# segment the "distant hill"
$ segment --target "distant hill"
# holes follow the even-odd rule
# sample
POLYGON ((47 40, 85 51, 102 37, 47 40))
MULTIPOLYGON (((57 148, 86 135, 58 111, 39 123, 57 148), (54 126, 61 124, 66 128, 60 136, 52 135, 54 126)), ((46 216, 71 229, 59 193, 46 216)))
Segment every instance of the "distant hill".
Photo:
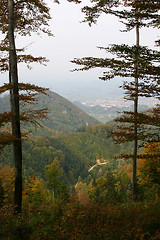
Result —
MULTIPOLYGON (((101 122, 88 114, 63 97, 56 93, 49 91, 48 90, 48 95, 39 95, 37 98, 37 104, 35 105, 35 109, 48 108, 48 119, 43 121, 43 123, 44 127, 49 128, 54 131, 58 133, 68 133, 76 131, 81 128, 83 127, 101 124, 101 122)), ((8 111, 9 107, 9 96, 4 96, 6 97, 1 98, 0 105, 0 112, 8 111)), ((28 128, 26 125, 24 127, 28 128)))

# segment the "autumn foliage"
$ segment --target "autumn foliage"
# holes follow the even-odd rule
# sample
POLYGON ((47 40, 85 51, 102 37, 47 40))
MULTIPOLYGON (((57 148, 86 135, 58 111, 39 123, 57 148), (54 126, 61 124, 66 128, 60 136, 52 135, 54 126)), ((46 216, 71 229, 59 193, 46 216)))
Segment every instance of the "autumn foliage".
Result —
MULTIPOLYGON (((14 171, 11 167, 1 165, 0 170, 0 198, 1 202, 0 207, 0 219, 1 233, 0 237, 10 239, 18 236, 17 231, 23 230, 21 233, 24 239, 32 240, 72 239, 100 239, 113 240, 117 239, 122 240, 159 240, 160 218, 160 194, 158 190, 160 184, 154 173, 155 169, 159 175, 159 164, 158 159, 154 161, 152 157, 150 160, 143 158, 138 166, 139 172, 139 183, 142 192, 143 188, 146 194, 141 201, 133 202, 130 197, 128 184, 130 180, 131 166, 119 164, 118 170, 111 173, 106 173, 105 176, 93 180, 88 184, 79 179, 79 181, 74 188, 69 193, 69 198, 64 201, 60 201, 59 195, 55 195, 55 203, 52 202, 52 191, 47 185, 45 181, 37 177, 28 179, 23 181, 23 212, 19 219, 15 218, 14 211, 13 197, 14 191, 14 171)), ((145 145, 144 154, 150 154, 156 148, 159 152, 159 144, 155 145, 145 145)), ((57 167, 52 164, 51 167, 56 169, 57 167)), ((60 183, 56 182, 57 188, 60 183)), ((56 194, 61 194, 60 191, 56 194)), ((64 196, 64 190, 62 190, 64 196)))

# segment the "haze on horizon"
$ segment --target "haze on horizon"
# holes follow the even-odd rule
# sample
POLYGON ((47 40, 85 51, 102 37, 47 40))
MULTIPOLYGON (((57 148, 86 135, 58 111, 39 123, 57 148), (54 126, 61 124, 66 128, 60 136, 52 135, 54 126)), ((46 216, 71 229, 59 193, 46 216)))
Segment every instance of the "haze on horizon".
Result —
MULTIPOLYGON (((99 19, 97 24, 89 27, 87 23, 79 23, 83 20, 84 16, 81 12, 82 4, 78 5, 72 3, 68 3, 67 0, 59 4, 53 4, 48 0, 49 5, 51 9, 51 13, 52 19, 50 23, 50 27, 55 37, 50 37, 42 35, 42 37, 34 35, 30 37, 16 37, 16 43, 17 47, 21 47, 28 46, 28 53, 31 53, 35 56, 45 56, 49 61, 46 67, 41 66, 37 64, 32 64, 33 68, 29 71, 24 64, 19 64, 19 80, 23 82, 27 82, 46 87, 55 92, 71 100, 75 100, 76 96, 87 97, 104 98, 111 95, 122 95, 122 90, 117 87, 123 82, 116 79, 106 82, 99 80, 99 76, 102 76, 103 69, 97 69, 81 72, 71 72, 76 66, 70 62, 73 58, 78 57, 94 56, 95 57, 105 57, 105 51, 99 50, 96 46, 101 46, 105 47, 113 43, 123 43, 134 44, 135 38, 135 32, 125 33, 119 31, 124 28, 115 17, 111 16, 102 15, 99 19)), ((154 42, 158 37, 158 30, 156 29, 150 30, 146 29, 145 32, 142 28, 141 42, 145 45, 154 46, 154 42)), ((8 82, 8 73, 1 75, 1 82, 8 82)), ((86 4, 90 1, 86 0, 86 4)))

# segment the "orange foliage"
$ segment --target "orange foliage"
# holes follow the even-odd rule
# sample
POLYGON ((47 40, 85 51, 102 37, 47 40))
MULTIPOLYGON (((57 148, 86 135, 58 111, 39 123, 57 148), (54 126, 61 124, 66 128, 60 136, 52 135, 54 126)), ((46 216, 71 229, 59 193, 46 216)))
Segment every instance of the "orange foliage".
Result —
POLYGON ((4 203, 8 205, 12 205, 13 204, 14 194, 14 184, 15 176, 14 169, 13 169, 8 166, 3 166, 5 167, 0 166, 0 178, 2 182, 2 186, 4 190, 4 194, 5 200, 4 198, 4 203))
POLYGON ((74 199, 77 203, 78 202, 83 205, 85 205, 89 203, 89 196, 87 186, 84 182, 83 184, 81 181, 77 183, 75 187, 75 195, 72 195, 72 197, 74 196, 73 200, 74 199))
POLYGON ((143 185, 147 185, 145 184, 152 186, 150 185, 159 184, 160 186, 160 143, 146 143, 146 144, 144 148, 144 153, 140 154, 140 157, 138 171, 140 179, 139 182, 143 185))

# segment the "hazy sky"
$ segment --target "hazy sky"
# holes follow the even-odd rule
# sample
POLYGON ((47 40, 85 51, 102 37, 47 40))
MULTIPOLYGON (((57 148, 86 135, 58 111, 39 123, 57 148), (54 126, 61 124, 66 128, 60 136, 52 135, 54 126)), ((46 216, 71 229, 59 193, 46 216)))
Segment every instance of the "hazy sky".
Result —
MULTIPOLYGON (((110 92, 110 88, 114 89, 113 84, 104 82, 97 78, 102 75, 103 70, 101 69, 92 70, 87 72, 71 72, 70 70, 74 69, 76 65, 69 62, 75 57, 93 56, 96 57, 105 57, 105 52, 96 48, 96 46, 107 46, 112 43, 134 43, 135 39, 135 35, 134 31, 130 33, 122 33, 118 30, 123 29, 123 25, 119 23, 115 17, 102 15, 95 26, 89 27, 87 23, 80 23, 83 19, 83 14, 80 10, 83 5, 77 5, 73 3, 68 3, 67 0, 61 0, 62 4, 52 4, 51 1, 48 1, 51 8, 51 14, 53 19, 51 20, 50 25, 51 29, 55 36, 56 37, 40 36, 33 36, 29 38, 23 37, 24 38, 17 37, 16 42, 17 46, 22 47, 29 45, 27 50, 36 56, 44 56, 50 60, 46 67, 40 66, 37 64, 33 64, 32 70, 28 71, 22 63, 19 67, 19 77, 20 81, 28 82, 47 87, 56 92, 63 95, 69 91, 77 90, 82 87, 89 87, 95 90, 98 86, 100 91, 101 89, 105 89, 110 92)), ((153 45, 154 41, 158 36, 158 30, 146 30, 141 38, 143 43, 146 45, 153 45)), ((7 82, 8 80, 7 74, 1 75, 1 79, 7 82)))

